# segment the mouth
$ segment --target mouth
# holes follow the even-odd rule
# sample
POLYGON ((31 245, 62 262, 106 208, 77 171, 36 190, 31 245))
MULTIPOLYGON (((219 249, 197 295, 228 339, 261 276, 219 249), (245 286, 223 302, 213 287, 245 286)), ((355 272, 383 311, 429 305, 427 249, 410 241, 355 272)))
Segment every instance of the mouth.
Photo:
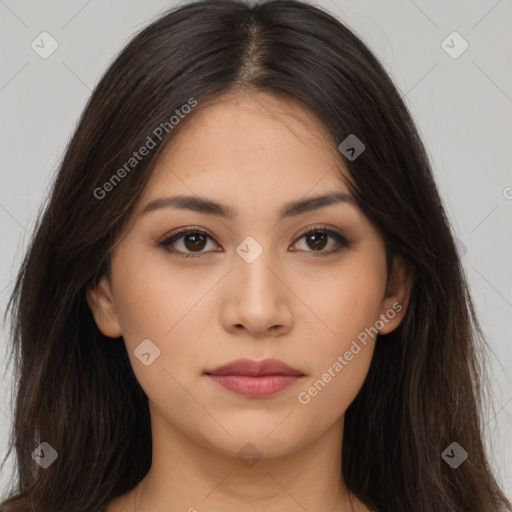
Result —
POLYGON ((239 395, 256 398, 272 396, 294 385, 306 375, 303 372, 290 366, 283 362, 275 359, 267 359, 262 361, 258 361, 247 359, 239 359, 210 371, 206 371, 205 374, 210 380, 221 387, 239 395))

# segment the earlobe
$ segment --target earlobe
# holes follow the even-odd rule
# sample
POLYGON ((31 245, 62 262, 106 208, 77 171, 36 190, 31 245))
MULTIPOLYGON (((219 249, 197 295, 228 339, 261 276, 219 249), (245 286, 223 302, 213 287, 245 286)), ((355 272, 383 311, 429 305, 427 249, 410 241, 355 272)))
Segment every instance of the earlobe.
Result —
POLYGON ((104 335, 112 338, 116 338, 122 335, 122 329, 117 317, 113 300, 111 286, 106 275, 103 275, 96 283, 86 289, 86 299, 95 321, 98 328, 104 335))
POLYGON ((379 325, 384 324, 383 327, 378 329, 379 334, 387 334, 393 331, 399 326, 405 315, 409 302, 412 284, 412 274, 410 266, 408 262, 403 255, 396 253, 393 256, 392 267, 385 295, 382 304, 382 308, 380 317, 382 321, 379 325))

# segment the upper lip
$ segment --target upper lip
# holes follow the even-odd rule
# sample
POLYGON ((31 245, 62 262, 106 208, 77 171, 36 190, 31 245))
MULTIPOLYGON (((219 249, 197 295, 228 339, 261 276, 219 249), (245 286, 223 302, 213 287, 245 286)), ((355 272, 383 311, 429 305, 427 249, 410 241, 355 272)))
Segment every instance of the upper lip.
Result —
POLYGON ((239 359, 221 366, 213 370, 204 372, 209 375, 246 375, 250 376, 271 375, 287 375, 304 376, 303 372, 288 365, 282 361, 275 359, 267 359, 259 361, 248 359, 239 359))

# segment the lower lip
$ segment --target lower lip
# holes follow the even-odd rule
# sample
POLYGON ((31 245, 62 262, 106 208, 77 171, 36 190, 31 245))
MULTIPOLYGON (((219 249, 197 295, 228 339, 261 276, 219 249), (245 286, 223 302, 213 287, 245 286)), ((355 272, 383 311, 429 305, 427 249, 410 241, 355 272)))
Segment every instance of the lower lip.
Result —
POLYGON ((270 375, 258 376, 236 375, 209 375, 210 379, 226 389, 238 394, 250 397, 264 397, 271 396, 295 384, 301 377, 296 375, 270 375))

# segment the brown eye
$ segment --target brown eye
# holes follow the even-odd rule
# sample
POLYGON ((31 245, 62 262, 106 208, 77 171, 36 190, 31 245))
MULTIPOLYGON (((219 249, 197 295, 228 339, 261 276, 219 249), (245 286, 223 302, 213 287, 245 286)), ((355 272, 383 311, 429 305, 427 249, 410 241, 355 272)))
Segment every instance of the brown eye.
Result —
POLYGON ((303 234, 298 240, 304 239, 306 247, 305 252, 312 252, 317 253, 318 256, 328 255, 339 251, 343 248, 346 248, 350 246, 349 241, 342 234, 326 228, 315 228, 303 234), (324 250, 329 244, 329 239, 333 239, 337 244, 338 246, 330 250, 324 250))
POLYGON ((160 246, 173 253, 181 253, 186 257, 195 257, 197 252, 198 257, 204 250, 209 240, 213 241, 213 238, 207 233, 201 230, 186 228, 159 242, 160 246))
POLYGON ((324 233, 315 232, 306 236, 307 241, 308 240, 308 246, 315 250, 322 250, 326 245, 328 241, 329 236, 324 233))
MULTIPOLYGON (((203 253, 212 252, 206 249, 210 240, 214 245, 213 250, 217 251, 216 246, 218 247, 215 241, 211 235, 201 229, 183 228, 160 242, 159 245, 163 247, 168 251, 172 253, 179 254, 185 257, 199 257, 203 253)), ((320 256, 329 255, 338 252, 343 248, 348 248, 351 244, 342 234, 327 228, 315 228, 301 235, 295 245, 297 245, 300 240, 305 239, 305 248, 299 250, 303 252, 315 253, 315 256, 320 256), (331 244, 331 250, 324 250, 331 244), (332 240, 335 242, 330 244, 332 240)))
POLYGON ((206 242, 206 238, 203 234, 197 233, 190 233, 192 234, 187 234, 183 236, 184 242, 185 247, 191 251, 200 250, 204 249, 206 242))

